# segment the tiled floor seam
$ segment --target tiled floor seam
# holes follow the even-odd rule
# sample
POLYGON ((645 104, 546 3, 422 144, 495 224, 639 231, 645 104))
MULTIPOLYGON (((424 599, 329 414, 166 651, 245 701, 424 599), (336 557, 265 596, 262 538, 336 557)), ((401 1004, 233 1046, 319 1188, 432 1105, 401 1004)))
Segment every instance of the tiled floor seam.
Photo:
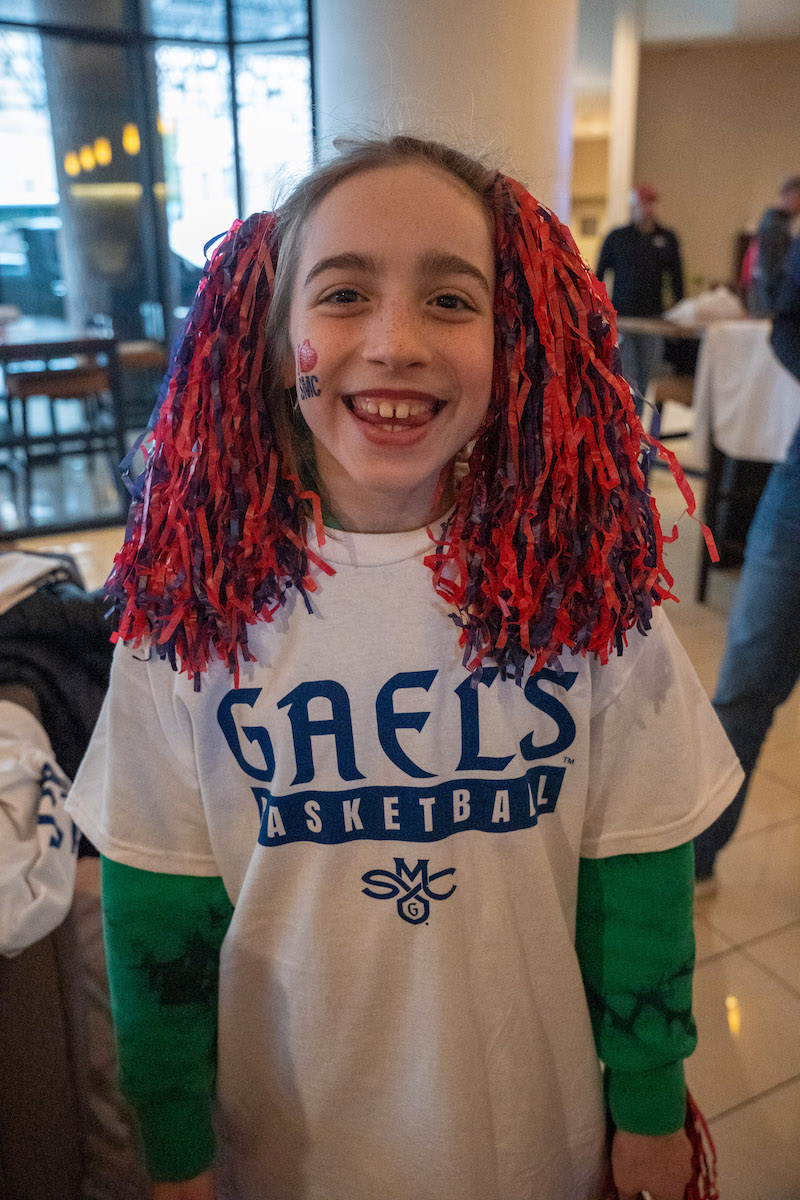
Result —
POLYGON ((747 951, 747 947, 740 947, 741 952, 751 963, 760 968, 777 983, 781 984, 794 996, 800 999, 800 990, 761 961, 747 951))
MULTIPOLYGON (((742 842, 764 833, 772 832, 777 829, 795 823, 800 823, 800 814, 797 816, 784 818, 780 820, 761 826, 757 829, 749 830, 736 834, 731 844, 742 842)), ((800 801, 800 794, 797 799, 800 801)))
MULTIPOLYGON (((766 765, 759 768, 759 774, 768 776, 773 781, 780 784, 789 791, 797 794, 798 799, 800 800, 800 788, 789 782, 782 776, 776 773, 766 765)), ((775 748, 776 752, 784 747, 776 746, 775 748)), ((786 745, 791 745, 791 742, 787 742, 786 745)))
POLYGON ((708 1119, 709 1127, 713 1128, 714 1124, 754 1103, 778 1092, 783 1089, 800 1082, 800 1074, 796 1074, 790 1078, 783 1080, 760 1092, 755 1094, 708 1119))
MULTIPOLYGON (((715 958, 732 950, 742 950, 757 942, 787 931, 800 923, 799 919, 793 919, 785 924, 756 935, 741 942, 733 942, 725 949, 703 959, 696 965, 699 967, 712 958, 715 958)), ((730 936, 713 924, 709 917, 703 916, 702 918, 705 924, 709 925, 716 934, 730 941, 730 936)))
POLYGON ((695 969, 697 969, 703 966, 707 963, 714 961, 739 948, 731 945, 723 949, 715 951, 703 957, 702 959, 696 960, 695 969))

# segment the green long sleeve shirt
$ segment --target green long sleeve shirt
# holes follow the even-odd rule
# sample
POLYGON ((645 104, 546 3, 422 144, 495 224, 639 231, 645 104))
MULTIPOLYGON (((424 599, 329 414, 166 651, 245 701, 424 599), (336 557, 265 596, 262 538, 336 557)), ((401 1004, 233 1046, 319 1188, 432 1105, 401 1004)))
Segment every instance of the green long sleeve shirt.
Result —
MULTIPOLYGON (((122 865, 102 858, 104 922, 112 1007, 118 1042, 121 1088, 139 1115, 150 1174, 156 1180, 191 1179, 212 1164, 216 1150, 212 1114, 216 1066, 219 953, 233 910, 220 878, 159 874, 122 865)), ((576 949, 583 977, 598 1057, 605 1064, 605 1096, 615 1125, 635 1133, 668 1134, 684 1125, 686 1098, 682 1061, 695 1049, 696 1033, 691 1013, 691 983, 694 959, 692 909, 694 871, 692 842, 668 851, 579 862, 576 949)))

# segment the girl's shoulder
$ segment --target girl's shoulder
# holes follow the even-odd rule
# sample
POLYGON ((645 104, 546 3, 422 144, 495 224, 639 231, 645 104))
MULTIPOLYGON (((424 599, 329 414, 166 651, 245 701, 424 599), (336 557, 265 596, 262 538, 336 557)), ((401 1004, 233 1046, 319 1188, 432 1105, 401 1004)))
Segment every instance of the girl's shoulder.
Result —
POLYGON ((604 664, 595 654, 588 657, 592 689, 592 713, 593 717, 624 696, 633 704, 646 697, 655 700, 670 686, 683 678, 701 687, 693 667, 677 636, 663 606, 654 606, 649 627, 634 626, 623 635, 621 652, 612 653, 604 664))

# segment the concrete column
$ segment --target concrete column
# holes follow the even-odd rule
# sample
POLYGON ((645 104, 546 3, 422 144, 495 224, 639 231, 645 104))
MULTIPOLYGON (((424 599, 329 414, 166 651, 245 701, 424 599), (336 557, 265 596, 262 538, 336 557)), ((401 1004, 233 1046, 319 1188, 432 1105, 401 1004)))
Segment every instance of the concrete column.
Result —
POLYGON ((331 140, 338 135, 411 131, 486 154, 489 162, 516 176, 563 219, 568 219, 572 143, 573 77, 579 0, 464 0, 457 6, 438 0, 402 0, 392 3, 369 0, 315 0, 315 52, 318 149, 323 158, 329 154, 331 140))
POLYGON ((610 228, 629 221, 629 195, 634 182, 633 177, 636 131, 640 46, 640 0, 617 0, 614 31, 610 109, 610 137, 609 146, 607 223, 610 228))

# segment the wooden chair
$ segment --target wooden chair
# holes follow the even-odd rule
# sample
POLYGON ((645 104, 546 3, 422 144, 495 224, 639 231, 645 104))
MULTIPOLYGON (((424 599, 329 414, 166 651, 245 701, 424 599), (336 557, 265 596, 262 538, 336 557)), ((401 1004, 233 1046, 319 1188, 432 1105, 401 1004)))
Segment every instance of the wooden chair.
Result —
POLYGON ((33 397, 45 397, 49 402, 52 436, 44 439, 53 443, 57 457, 61 455, 65 444, 74 445, 72 452, 87 452, 93 448, 104 448, 108 438, 103 436, 100 419, 104 406, 104 400, 109 388, 109 377, 106 368, 94 363, 78 363, 75 367, 44 370, 7 372, 5 378, 6 390, 10 402, 17 402, 21 409, 23 436, 29 456, 36 443, 30 434, 28 404, 33 397), (57 401, 78 400, 82 405, 85 429, 67 434, 59 428, 57 417, 57 401), (95 446, 99 434, 102 438, 102 447, 95 446))
POLYGON ((121 371, 126 416, 130 430, 140 433, 146 426, 154 407, 161 383, 168 364, 168 352, 164 344, 153 340, 118 342, 118 355, 121 371))
POLYGON ((168 356, 166 347, 161 342, 146 340, 122 342, 118 343, 118 356, 121 368, 125 370, 141 370, 152 369, 164 371, 168 364, 168 356))
MULTIPOLYGON (((6 415, 0 418, 0 474, 7 476, 10 486, 10 497, 15 507, 19 506, 19 486, 24 477, 24 464, 19 449, 13 444, 14 432, 10 420, 10 416, 7 409, 6 415)), ((3 528, 2 516, 0 517, 0 532, 3 528)), ((2 1190, 0 1190, 0 1200, 2 1200, 2 1190)))
POLYGON ((97 466, 97 453, 109 455, 112 471, 119 457, 109 386, 109 374, 107 368, 91 358, 81 358, 71 367, 56 367, 46 370, 6 370, 5 385, 9 415, 13 416, 13 405, 21 409, 21 434, 15 429, 12 419, 5 451, 12 456, 9 465, 21 474, 25 509, 30 517, 33 498, 33 473, 36 468, 56 464, 66 455, 86 454, 92 471, 97 466), (44 398, 49 404, 50 430, 44 433, 32 433, 30 426, 30 402, 35 398, 44 398), (67 401, 80 403, 83 418, 78 428, 62 429, 58 419, 59 404, 67 401))
MULTIPOLYGON (((654 407, 661 418, 664 404, 669 401, 691 408, 693 403, 694 375, 662 375, 652 378, 649 382, 645 398, 646 402, 654 407)), ((661 440, 668 440, 672 438, 684 436, 683 433, 658 434, 661 440)))

